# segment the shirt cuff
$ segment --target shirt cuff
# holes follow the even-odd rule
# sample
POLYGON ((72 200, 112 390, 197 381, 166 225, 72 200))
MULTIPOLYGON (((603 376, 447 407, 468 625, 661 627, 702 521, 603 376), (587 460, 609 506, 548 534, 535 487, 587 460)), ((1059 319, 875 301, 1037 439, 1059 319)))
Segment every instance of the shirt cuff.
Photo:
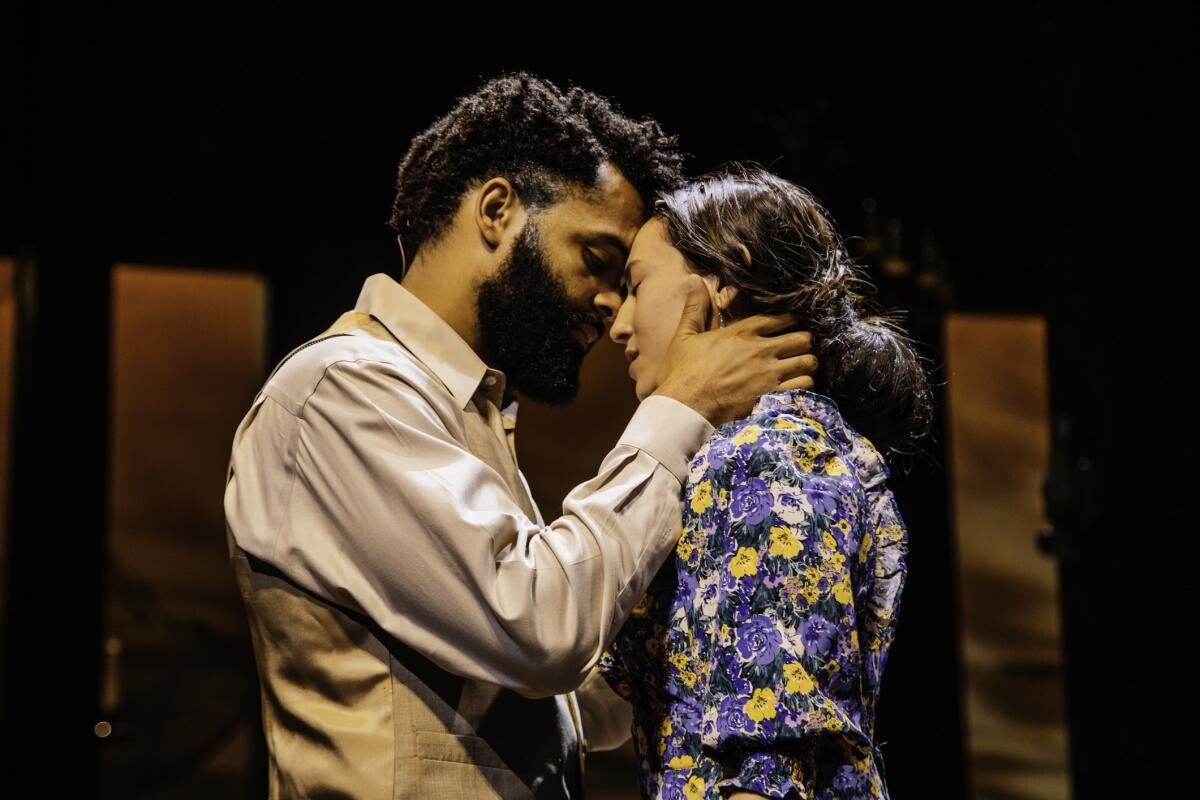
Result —
POLYGON ((796 772, 798 765, 794 758, 777 752, 761 751, 748 754, 741 762, 737 776, 721 781, 718 785, 723 797, 739 790, 751 792, 772 798, 805 797, 804 789, 796 772))
POLYGON ((672 472, 682 485, 687 479, 689 472, 689 462, 714 430, 712 424, 695 410, 672 398, 661 395, 652 395, 642 400, 617 443, 635 447, 645 452, 672 472))

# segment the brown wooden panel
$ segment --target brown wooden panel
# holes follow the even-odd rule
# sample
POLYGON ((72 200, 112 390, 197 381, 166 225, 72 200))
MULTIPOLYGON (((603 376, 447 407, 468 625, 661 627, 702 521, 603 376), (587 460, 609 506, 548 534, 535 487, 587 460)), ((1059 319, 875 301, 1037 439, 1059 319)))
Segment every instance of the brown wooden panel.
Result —
POLYGON ((113 270, 110 570, 107 627, 109 655, 103 702, 118 724, 102 752, 102 784, 105 797, 120 797, 157 785, 177 796, 248 796, 252 749, 247 742, 257 724, 246 625, 227 560, 222 505, 225 475, 233 433, 263 377, 265 289, 256 275, 123 265, 113 270))
POLYGON ((1036 549, 1036 533, 1045 519, 1041 490, 1047 471, 1050 437, 1048 415, 1045 322, 1038 316, 949 315, 945 328, 945 354, 948 370, 948 428, 953 506, 958 556, 969 769, 973 798, 1069 798, 1069 783, 1063 693, 1056 563, 1036 549))
MULTIPOLYGON (((15 269, 12 259, 0 258, 0 585, 4 580, 6 573, 5 547, 7 539, 9 472, 14 371, 16 319, 15 269)), ((0 592, 0 621, 3 617, 5 593, 0 592)))

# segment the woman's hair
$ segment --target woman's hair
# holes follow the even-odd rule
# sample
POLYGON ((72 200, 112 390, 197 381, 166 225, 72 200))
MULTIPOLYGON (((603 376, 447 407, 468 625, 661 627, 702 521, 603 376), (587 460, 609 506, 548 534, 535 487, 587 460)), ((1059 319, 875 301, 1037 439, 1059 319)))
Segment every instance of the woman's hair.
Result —
POLYGON ((933 400, 921 358, 901 328, 865 295, 873 289, 862 268, 851 260, 828 214, 808 191, 759 167, 732 164, 659 196, 653 213, 664 221, 670 239, 699 273, 713 275, 739 290, 731 310, 740 315, 761 312, 797 311, 814 337, 814 352, 820 360, 814 387, 836 401, 847 421, 874 442, 881 451, 908 452, 929 430, 933 400), (747 265, 741 245, 751 254, 747 265))

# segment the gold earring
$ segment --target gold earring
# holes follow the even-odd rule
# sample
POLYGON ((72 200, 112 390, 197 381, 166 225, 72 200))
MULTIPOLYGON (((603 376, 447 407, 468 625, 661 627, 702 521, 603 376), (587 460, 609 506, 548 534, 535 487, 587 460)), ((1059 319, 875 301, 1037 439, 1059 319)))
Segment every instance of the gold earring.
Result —
POLYGON ((719 328, 725 327, 725 321, 720 309, 718 307, 717 312, 718 320, 718 324, 719 328))

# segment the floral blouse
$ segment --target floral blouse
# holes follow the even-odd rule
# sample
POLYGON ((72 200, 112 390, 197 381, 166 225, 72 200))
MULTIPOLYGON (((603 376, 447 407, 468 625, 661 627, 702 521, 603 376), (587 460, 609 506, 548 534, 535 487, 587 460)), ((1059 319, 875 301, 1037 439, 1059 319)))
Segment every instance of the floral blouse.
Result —
POLYGON ((833 400, 813 392, 794 390, 764 394, 749 417, 719 426, 693 460, 684 493, 683 530, 677 546, 599 664, 610 685, 633 704, 635 743, 644 798, 716 799, 739 789, 777 798, 887 798, 882 757, 873 740, 875 707, 906 574, 907 531, 890 490, 883 485, 889 470, 872 444, 844 423, 833 400))

